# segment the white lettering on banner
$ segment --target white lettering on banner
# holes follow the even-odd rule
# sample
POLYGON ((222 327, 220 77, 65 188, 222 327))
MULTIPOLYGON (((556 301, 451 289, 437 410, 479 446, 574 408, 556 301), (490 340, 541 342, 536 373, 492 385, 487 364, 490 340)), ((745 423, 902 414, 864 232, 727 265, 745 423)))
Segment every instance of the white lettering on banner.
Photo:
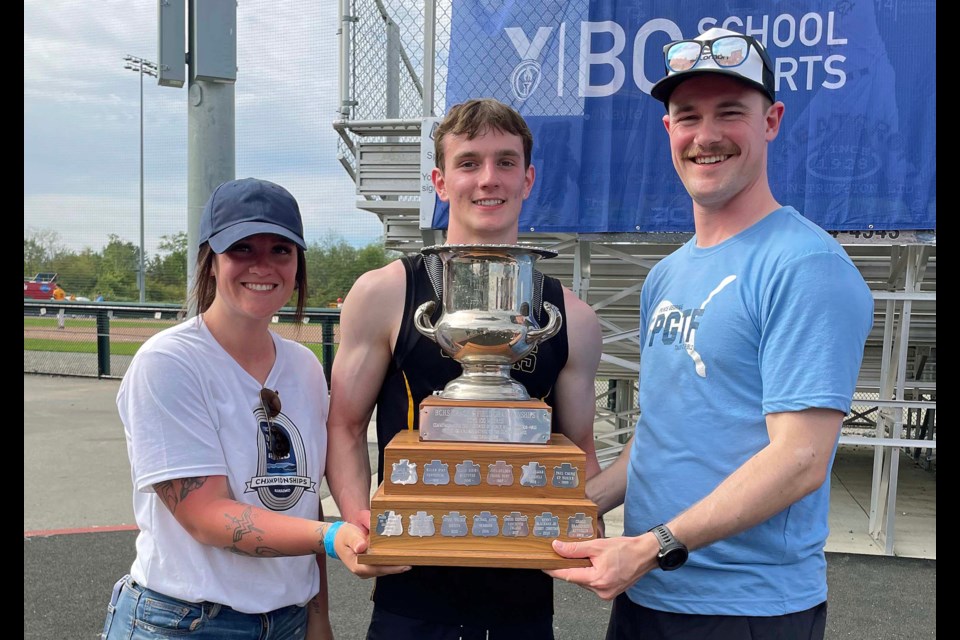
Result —
MULTIPOLYGON (((626 48, 627 34, 625 27, 613 21, 580 21, 579 67, 577 97, 609 97, 622 89, 627 77, 625 65, 621 57, 626 48), (605 72, 602 77, 610 79, 597 85, 591 82, 594 69, 605 72)), ((769 48, 768 42, 778 48, 786 48, 798 43, 810 48, 818 45, 839 46, 848 44, 848 39, 836 33, 835 11, 824 14, 813 12, 804 13, 798 18, 790 14, 719 18, 707 16, 697 22, 700 34, 716 26, 733 29, 752 36, 769 48)), ((540 80, 540 61, 554 28, 558 29, 556 95, 563 98, 566 57, 566 22, 553 26, 539 26, 531 41, 521 27, 506 27, 504 31, 521 59, 511 75, 511 83, 518 98, 524 100, 537 90, 540 80)), ((827 56, 815 55, 793 57, 773 55, 776 89, 802 90, 811 91, 818 85, 827 89, 840 89, 846 84, 847 72, 842 68, 847 56, 838 53, 827 56)), ((641 24, 633 39, 631 76, 635 87, 648 94, 659 77, 651 79, 645 76, 645 55, 648 51, 648 41, 654 33, 665 33, 667 41, 681 39, 685 36, 676 23, 666 18, 655 18, 641 24)))
POLYGON ((565 64, 565 39, 566 23, 561 23, 558 31, 559 39, 557 82, 557 96, 562 97, 564 90, 565 64))
POLYGON ((622 61, 617 57, 624 49, 626 40, 623 28, 614 21, 603 21, 599 22, 581 22, 581 29, 579 88, 579 97, 604 97, 615 94, 622 86, 625 78, 625 69, 622 61), (613 78, 609 83, 602 85, 590 85, 590 66, 602 64, 612 66, 614 73, 613 78), (612 34, 614 39, 613 46, 606 52, 596 53, 591 51, 592 34, 605 32, 612 34))
MULTIPOLYGON (((754 27, 754 16, 747 16, 746 22, 734 15, 721 21, 714 17, 703 17, 698 24, 698 31, 702 33, 716 26, 743 32, 757 39, 765 46, 770 46, 769 16, 759 16, 761 27, 754 27)), ((789 14, 782 14, 775 17, 773 23, 773 43, 779 47, 787 47, 793 45, 797 34, 795 18, 789 14), (782 25, 786 25, 787 31, 783 31, 782 25)), ((800 18, 801 43, 807 46, 814 46, 820 43, 823 38, 823 15, 815 13, 807 13, 800 18), (815 38, 808 35, 811 22, 815 30, 815 38)), ((826 44, 832 46, 848 44, 848 39, 838 37, 835 33, 835 12, 829 11, 826 17, 826 44)))
MULTIPOLYGON (((765 44, 765 35, 768 27, 769 17, 765 15, 760 17, 762 26, 758 28, 754 28, 753 23, 753 16, 748 16, 745 24, 739 17, 733 16, 726 18, 720 26, 723 28, 740 32, 758 39, 765 44)), ((698 27, 699 32, 702 33, 717 25, 716 18, 706 17, 699 22, 698 27)))
MULTIPOLYGON (((823 60, 822 56, 802 56, 796 60, 791 58, 783 57, 776 59, 776 91, 781 89, 780 83, 783 79, 792 91, 796 91, 799 87, 793 79, 799 68, 798 61, 806 64, 805 82, 803 88, 812 91, 814 82, 814 72, 817 64, 823 60)), ((822 81, 822 87, 830 89, 835 89, 844 86, 846 79, 846 73, 841 69, 833 67, 832 63, 845 61, 845 56, 831 55, 823 63, 823 68, 829 75, 838 77, 836 82, 822 81)))
POLYGON ((509 27, 504 29, 515 49, 520 56, 522 60, 540 60, 542 50, 547 41, 552 30, 552 27, 539 27, 532 41, 528 40, 522 28, 516 27, 509 27))
POLYGON ((837 82, 830 82, 825 80, 820 84, 827 89, 838 89, 845 85, 846 79, 846 72, 841 68, 832 65, 836 63, 841 63, 845 61, 847 57, 840 55, 830 55, 824 63, 824 68, 827 73, 838 78, 837 82))
POLYGON ((665 32, 671 41, 682 39, 683 35, 678 26, 670 20, 661 18, 651 20, 644 24, 638 31, 634 41, 633 64, 633 78, 637 87, 646 93, 649 94, 656 81, 647 79, 644 74, 644 55, 647 40, 651 34, 660 31, 665 32))
POLYGON ((807 46, 811 46, 820 41, 823 30, 823 25, 821 17, 813 12, 805 15, 801 18, 799 30, 799 36, 802 43, 807 46), (811 23, 814 25, 815 31, 813 36, 808 34, 808 27, 811 23))
POLYGON ((795 28, 795 24, 793 16, 786 14, 781 14, 775 18, 773 25, 773 43, 779 47, 784 48, 788 46, 793 42, 796 33, 795 28), (786 25, 786 33, 784 36, 783 26, 786 25))

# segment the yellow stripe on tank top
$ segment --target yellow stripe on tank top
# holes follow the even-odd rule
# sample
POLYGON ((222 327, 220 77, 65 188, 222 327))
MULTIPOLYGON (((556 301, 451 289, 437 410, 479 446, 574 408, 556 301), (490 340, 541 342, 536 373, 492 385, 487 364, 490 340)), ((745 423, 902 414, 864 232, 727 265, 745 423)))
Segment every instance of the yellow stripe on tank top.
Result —
POLYGON ((407 420, 408 430, 414 430, 414 404, 412 396, 412 392, 405 372, 401 372, 403 375, 408 401, 408 405, 407 420))

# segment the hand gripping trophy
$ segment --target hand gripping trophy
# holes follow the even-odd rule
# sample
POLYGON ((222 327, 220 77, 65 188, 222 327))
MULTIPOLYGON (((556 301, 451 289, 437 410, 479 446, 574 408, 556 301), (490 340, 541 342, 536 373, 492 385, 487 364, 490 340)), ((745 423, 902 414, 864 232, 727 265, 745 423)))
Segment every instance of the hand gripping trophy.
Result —
POLYGON ((586 559, 563 559, 551 549, 551 540, 587 540, 596 536, 596 505, 584 497, 585 454, 562 434, 551 434, 551 408, 541 400, 531 398, 524 387, 510 376, 511 367, 560 330, 563 321, 558 309, 547 301, 542 303, 548 319, 542 328, 535 319, 534 265, 538 259, 556 256, 553 251, 517 245, 440 245, 422 250, 441 259, 443 271, 442 313, 434 326, 431 322, 435 302, 426 302, 415 312, 415 327, 463 366, 463 373, 420 404, 420 431, 401 432, 386 446, 384 481, 372 499, 370 548, 359 560, 369 564, 391 564, 550 568, 590 565, 586 559))

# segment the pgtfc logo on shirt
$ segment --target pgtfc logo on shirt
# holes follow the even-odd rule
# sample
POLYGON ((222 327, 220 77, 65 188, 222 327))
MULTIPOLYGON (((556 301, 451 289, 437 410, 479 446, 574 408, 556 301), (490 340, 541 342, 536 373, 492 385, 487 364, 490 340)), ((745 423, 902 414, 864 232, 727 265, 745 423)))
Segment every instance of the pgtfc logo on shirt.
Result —
POLYGON ((657 338, 665 345, 673 345, 684 350, 693 361, 697 375, 706 378, 706 366, 695 347, 696 333, 700 325, 700 319, 703 315, 706 307, 715 296, 736 279, 736 275, 729 275, 722 279, 719 285, 713 289, 699 307, 690 309, 684 309, 667 300, 662 300, 657 306, 652 317, 648 331, 649 338, 646 346, 652 346, 657 338))

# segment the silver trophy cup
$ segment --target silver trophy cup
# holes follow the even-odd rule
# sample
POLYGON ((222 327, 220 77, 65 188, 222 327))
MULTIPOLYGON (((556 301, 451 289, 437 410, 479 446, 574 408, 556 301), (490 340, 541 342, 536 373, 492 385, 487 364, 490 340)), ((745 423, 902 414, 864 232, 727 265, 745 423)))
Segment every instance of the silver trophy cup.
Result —
POLYGON ((434 341, 463 367, 463 374, 446 385, 440 396, 447 399, 464 400, 528 400, 530 396, 524 387, 510 376, 511 367, 533 350, 538 343, 555 335, 563 324, 558 308, 549 302, 542 303, 549 319, 545 327, 540 328, 533 314, 533 273, 536 260, 543 257, 554 257, 556 253, 542 249, 510 245, 442 245, 423 249, 424 254, 437 253, 443 262, 443 312, 435 327, 431 325, 430 317, 434 309, 433 301, 420 305, 414 316, 415 327, 424 335, 434 341))
POLYGON ((535 289, 535 261, 556 254, 541 249, 506 245, 450 245, 424 248, 432 278, 437 276, 437 256, 443 266, 442 308, 438 314, 433 301, 417 308, 414 318, 416 328, 462 366, 463 374, 421 400, 419 407, 419 431, 400 430, 384 449, 383 468, 390 471, 371 500, 370 544, 358 561, 367 564, 550 568, 588 566, 589 559, 563 559, 552 550, 552 539, 579 540, 594 538, 597 507, 585 497, 586 454, 561 433, 551 434, 551 408, 543 399, 531 398, 524 386, 511 378, 511 367, 560 330, 562 321, 558 308, 545 302, 544 327, 539 326, 535 311, 541 297, 535 289))

